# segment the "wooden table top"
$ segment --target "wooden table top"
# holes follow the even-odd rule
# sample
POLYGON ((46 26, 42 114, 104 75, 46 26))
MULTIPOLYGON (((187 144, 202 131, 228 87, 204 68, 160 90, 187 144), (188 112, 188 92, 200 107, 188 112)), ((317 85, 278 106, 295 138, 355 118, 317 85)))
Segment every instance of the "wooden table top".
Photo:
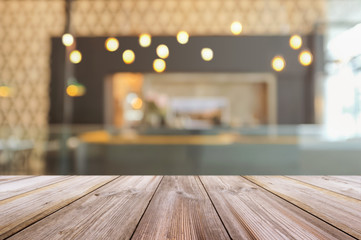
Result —
POLYGON ((361 176, 0 176, 0 239, 148 239, 218 239, 357 239, 361 239, 361 176))

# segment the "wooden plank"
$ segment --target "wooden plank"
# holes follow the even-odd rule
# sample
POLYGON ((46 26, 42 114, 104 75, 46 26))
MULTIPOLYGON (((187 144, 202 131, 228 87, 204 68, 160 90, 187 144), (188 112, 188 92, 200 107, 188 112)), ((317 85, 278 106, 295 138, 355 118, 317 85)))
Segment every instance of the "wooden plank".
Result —
POLYGON ((19 179, 15 181, 10 181, 6 183, 1 184, 0 189, 0 200, 6 199, 27 192, 55 183, 61 181, 65 180, 70 177, 68 176, 36 176, 29 178, 25 178, 19 179))
POLYGON ((216 208, 232 239, 330 239, 354 239, 346 234, 282 199, 272 194, 243 178, 239 176, 202 176, 200 177, 216 208))
POLYGON ((349 175, 351 176, 331 176, 333 177, 341 179, 352 182, 359 183, 361 184, 361 176, 353 176, 349 175))
POLYGON ((25 175, 9 175, 7 176, 3 175, 1 176, 0 177, 0 184, 6 183, 8 182, 17 180, 22 179, 33 177, 35 176, 25 175))
POLYGON ((76 201, 53 214, 41 220, 8 239, 49 239, 49 235, 53 239, 129 239, 134 231, 136 226, 145 210, 159 183, 162 177, 152 176, 122 176, 81 199, 76 201))
POLYGON ((209 239, 230 239, 208 196, 198 177, 194 176, 165 176, 162 181, 142 219, 134 234, 132 239, 209 239))
POLYGON ((260 186, 283 198, 310 213, 320 218, 336 227, 357 238, 361 239, 361 201, 321 188, 292 179, 280 176, 247 176, 246 178, 260 186))
POLYGON ((116 178, 113 176, 79 176, 47 186, 0 201, 0 239, 7 237, 31 224, 63 207, 103 185, 116 178))
POLYGON ((360 183, 356 183, 356 182, 330 176, 287 176, 287 177, 301 181, 312 185, 332 191, 350 197, 360 200, 361 200, 361 181, 360 183))

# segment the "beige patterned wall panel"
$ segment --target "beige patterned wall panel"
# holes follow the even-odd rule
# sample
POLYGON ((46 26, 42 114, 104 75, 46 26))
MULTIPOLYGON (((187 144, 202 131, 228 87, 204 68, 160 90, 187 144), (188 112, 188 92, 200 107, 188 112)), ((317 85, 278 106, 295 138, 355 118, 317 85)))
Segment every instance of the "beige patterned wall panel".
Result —
POLYGON ((230 34, 229 26, 232 21, 237 20, 241 21, 244 25, 244 34, 287 34, 291 32, 307 33, 311 31, 315 23, 325 19, 325 0, 222 0, 125 0, 121 1, 115 0, 96 0, 92 1, 86 0, 79 0, 74 3, 73 16, 74 21, 72 26, 75 33, 82 36, 95 35, 132 35, 144 32, 148 32, 154 35, 167 35, 176 34, 181 28, 195 35, 226 35, 230 34))
POLYGON ((50 36, 54 35, 58 36, 62 33, 64 26, 64 3, 60 1, 6 1, 0 0, 0 84, 6 84, 12 88, 12 95, 8 98, 0 98, 0 139, 9 138, 17 140, 33 140, 36 149, 31 154, 32 167, 33 173, 40 173, 44 165, 41 160, 47 131, 47 117, 49 105, 48 87, 50 72, 49 67, 50 45, 50 36))
MULTIPOLYGON (((229 27, 232 20, 240 20, 244 26, 244 34, 252 35, 259 34, 287 34, 291 32, 307 33, 312 30, 314 23, 325 18, 325 0, 154 0, 78 0, 73 3, 72 20, 72 30, 78 36, 132 35, 147 32, 156 35, 167 35, 176 34, 179 30, 183 29, 194 35, 230 35, 229 27)), ((46 130, 49 105, 48 87, 50 79, 50 36, 61 36, 65 21, 63 0, 0 0, 0 84, 7 84, 13 88, 13 97, 0 99, 0 138, 5 138, 11 136, 21 139, 35 139, 36 148, 33 154, 32 159, 41 159, 43 142, 46 138, 46 130)), ((34 173, 39 172, 43 166, 39 160, 34 169, 34 173)))

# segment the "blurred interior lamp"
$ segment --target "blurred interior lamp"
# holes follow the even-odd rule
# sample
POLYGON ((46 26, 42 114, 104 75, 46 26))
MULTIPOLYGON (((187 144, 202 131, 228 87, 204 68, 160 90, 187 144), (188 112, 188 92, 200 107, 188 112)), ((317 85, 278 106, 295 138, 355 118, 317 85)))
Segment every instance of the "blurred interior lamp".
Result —
POLYGON ((136 110, 138 110, 142 108, 143 102, 141 98, 137 97, 133 99, 131 103, 132 108, 136 110))
POLYGON ((74 42, 74 37, 69 33, 65 33, 64 35, 63 33, 62 40, 63 45, 67 46, 71 46, 74 42))
POLYGON ((82 55, 80 51, 76 50, 74 50, 70 53, 69 57, 70 61, 75 64, 76 64, 80 63, 82 59, 82 55))
POLYGON ((281 56, 277 56, 273 58, 272 63, 272 67, 275 71, 279 72, 283 70, 284 69, 286 64, 284 58, 281 56))
POLYGON ((71 97, 76 97, 83 96, 85 93, 85 89, 84 85, 77 83, 72 84, 68 85, 67 89, 66 90, 67 94, 71 97))
POLYGON ((299 55, 299 62, 304 66, 308 66, 312 63, 313 59, 313 57, 310 51, 306 50, 303 50, 299 55))
POLYGON ((158 46, 156 50, 156 52, 158 56, 159 57, 164 59, 168 57, 169 55, 169 50, 167 46, 164 44, 162 44, 158 46))
POLYGON ((122 56, 124 63, 129 64, 133 63, 135 59, 135 55, 133 51, 129 49, 124 51, 122 56))
POLYGON ((238 35, 241 34, 243 27, 241 23, 237 21, 234 21, 231 25, 231 31, 234 35, 238 35))
POLYGON ((76 85, 74 84, 72 84, 68 86, 66 90, 67 94, 71 97, 73 97, 77 96, 78 92, 78 89, 76 85))
POLYGON ((177 41, 181 44, 186 44, 188 42, 189 38, 189 37, 188 33, 184 31, 180 31, 179 33, 178 31, 177 37, 177 41))
POLYGON ((296 35, 292 35, 290 38, 289 43, 291 48, 295 50, 300 49, 302 45, 302 38, 298 35, 294 34, 296 35))
POLYGON ((203 48, 201 51, 201 55, 203 60, 206 61, 211 61, 213 58, 213 50, 209 48, 203 48))
POLYGON ((5 97, 3 98, 10 97, 11 95, 11 88, 8 86, 4 85, 0 85, 0 97, 5 97))
POLYGON ((151 35, 147 34, 141 34, 139 37, 139 43, 141 47, 149 47, 151 43, 151 35))
POLYGON ((159 73, 164 71, 166 67, 166 62, 162 59, 155 59, 153 62, 153 69, 157 72, 159 73))
POLYGON ((108 51, 113 52, 117 50, 119 46, 119 43, 117 39, 112 37, 111 38, 107 38, 106 43, 105 41, 105 46, 108 51))

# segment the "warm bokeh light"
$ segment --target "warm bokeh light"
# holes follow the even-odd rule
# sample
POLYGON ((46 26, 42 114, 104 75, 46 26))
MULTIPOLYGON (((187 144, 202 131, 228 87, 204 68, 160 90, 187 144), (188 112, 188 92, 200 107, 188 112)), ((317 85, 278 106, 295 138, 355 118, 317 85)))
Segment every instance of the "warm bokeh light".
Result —
POLYGON ((62 38, 62 43, 66 46, 71 46, 74 42, 74 37, 69 33, 67 33, 63 35, 62 38))
POLYGON ((135 55, 133 51, 129 49, 124 51, 122 56, 124 63, 129 64, 133 63, 135 59, 135 55))
POLYGON ((119 46, 119 42, 116 38, 110 37, 112 38, 107 38, 106 43, 105 41, 105 46, 108 51, 113 52, 117 50, 119 46))
POLYGON ((82 55, 80 51, 76 50, 73 50, 70 54, 69 58, 71 62, 75 64, 80 63, 82 59, 82 55))
POLYGON ((241 33, 243 29, 243 27, 241 23, 237 21, 234 21, 231 25, 231 31, 234 35, 238 35, 241 34, 241 33))
POLYGON ((77 96, 78 92, 78 87, 76 85, 72 84, 68 86, 66 90, 67 94, 71 97, 73 97, 77 96))
POLYGON ((178 31, 177 37, 177 41, 181 44, 186 44, 188 42, 189 38, 189 37, 188 33, 184 31, 180 31, 179 33, 178 31))
POLYGON ((83 96, 85 93, 85 87, 81 84, 72 84, 68 85, 68 86, 66 90, 67 94, 71 97, 76 97, 83 96))
POLYGON ((151 43, 151 35, 147 34, 141 34, 139 37, 139 42, 140 46, 145 47, 149 47, 151 43))
POLYGON ((279 72, 283 70, 284 69, 286 64, 284 58, 281 56, 277 56, 273 58, 272 63, 272 67, 275 71, 279 72))
POLYGON ((296 50, 300 48, 301 48, 302 44, 302 38, 298 35, 292 35, 290 38, 289 43, 291 48, 296 50))
POLYGON ((132 108, 136 110, 138 110, 142 108, 143 102, 141 98, 137 97, 133 99, 131 103, 132 108))
POLYGON ((312 63, 313 59, 312 53, 310 51, 306 50, 302 51, 299 55, 299 62, 304 66, 308 66, 312 63))
POLYGON ((213 58, 213 50, 209 48, 203 48, 201 51, 201 55, 203 60, 206 61, 211 61, 213 58))
POLYGON ((155 59, 153 62, 153 69, 157 72, 159 73, 164 71, 166 67, 166 62, 162 59, 155 59))
POLYGON ((156 50, 156 52, 159 57, 164 59, 168 57, 169 55, 169 51, 168 47, 164 44, 162 44, 158 46, 156 50))
POLYGON ((11 88, 7 86, 0 86, 0 97, 5 97, 3 98, 10 97, 11 93, 11 88))

